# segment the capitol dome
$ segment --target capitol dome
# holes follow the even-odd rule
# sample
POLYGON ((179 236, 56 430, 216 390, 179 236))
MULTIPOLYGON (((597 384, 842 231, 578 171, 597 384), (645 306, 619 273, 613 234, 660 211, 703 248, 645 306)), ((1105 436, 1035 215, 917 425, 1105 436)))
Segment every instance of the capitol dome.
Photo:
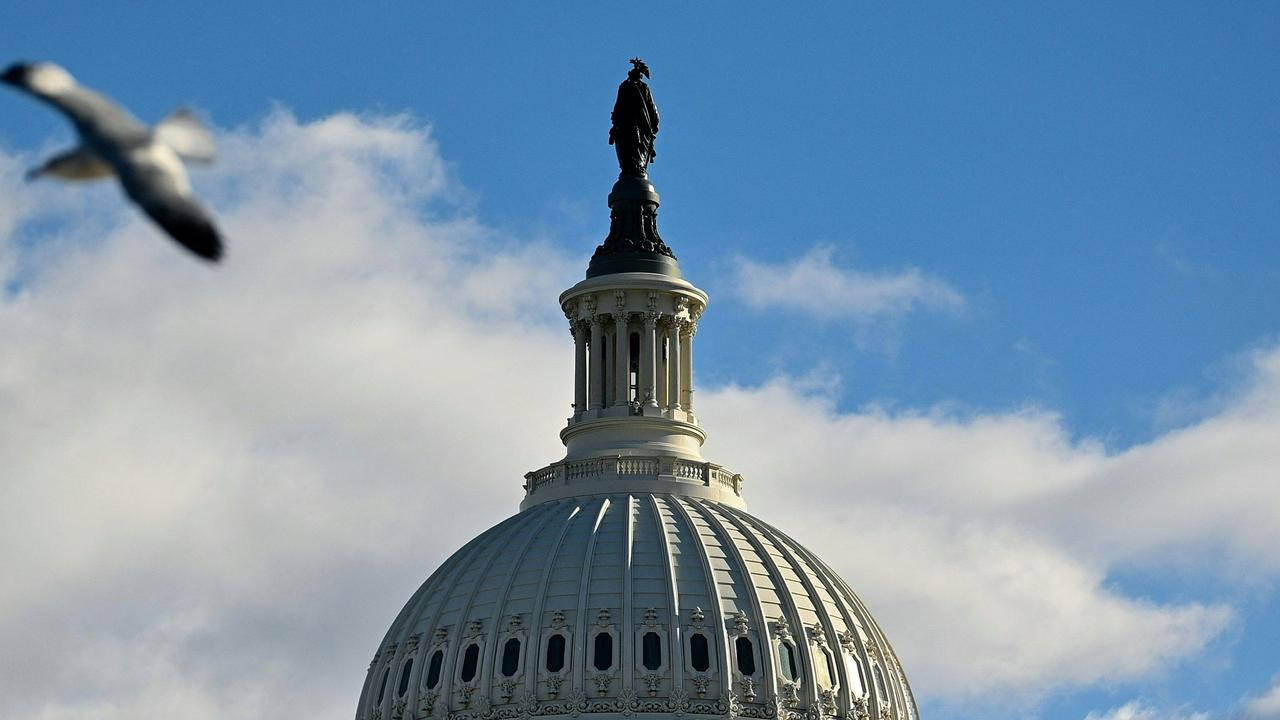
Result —
POLYGON ((693 342, 708 296, 683 278, 674 255, 658 235, 656 218, 659 199, 632 147, 610 198, 610 235, 594 254, 586 278, 560 296, 575 344, 574 412, 561 432, 566 457, 526 475, 520 512, 479 535, 451 556, 409 600, 380 643, 367 672, 356 720, 524 720, 534 717, 665 718, 706 717, 794 720, 918 720, 914 698, 892 647, 861 601, 829 566, 791 538, 745 511, 742 476, 701 457, 705 434, 694 413, 693 342))

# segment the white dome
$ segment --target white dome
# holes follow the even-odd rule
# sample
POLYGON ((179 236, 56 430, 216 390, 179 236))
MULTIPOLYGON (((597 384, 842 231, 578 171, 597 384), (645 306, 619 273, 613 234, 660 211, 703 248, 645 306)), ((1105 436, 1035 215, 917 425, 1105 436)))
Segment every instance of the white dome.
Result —
POLYGON ((736 507, 676 490, 672 493, 620 493, 584 495, 539 503, 481 534, 456 553, 420 587, 392 625, 370 667, 356 718, 366 720, 442 717, 451 720, 501 720, 550 715, 788 717, 890 718, 916 720, 914 701, 893 649, 858 598, 827 565, 786 535, 736 507))

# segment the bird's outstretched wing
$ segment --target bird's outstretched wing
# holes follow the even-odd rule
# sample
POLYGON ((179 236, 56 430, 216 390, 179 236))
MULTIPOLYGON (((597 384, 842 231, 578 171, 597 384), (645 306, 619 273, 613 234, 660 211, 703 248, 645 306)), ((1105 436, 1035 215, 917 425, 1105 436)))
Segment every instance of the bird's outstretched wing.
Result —
POLYGON ((126 194, 175 240, 195 254, 207 260, 216 261, 221 258, 223 250, 222 240, 210 214, 192 196, 185 171, 175 152, 167 146, 154 143, 127 155, 126 161, 117 166, 117 171, 126 194))
POLYGON ((6 69, 0 80, 52 106, 70 119, 84 140, 93 146, 99 140, 110 143, 135 142, 147 136, 149 129, 116 102, 94 91, 79 85, 65 69, 51 63, 18 62, 6 69))
POLYGON ((27 179, 32 180, 42 176, 50 176, 73 181, 94 180, 109 177, 114 174, 114 169, 93 151, 83 146, 78 146, 52 157, 39 167, 28 172, 27 179))
POLYGON ((194 112, 186 108, 181 108, 158 123, 154 129, 154 139, 172 148, 183 160, 199 162, 212 162, 216 156, 216 148, 212 135, 200 122, 194 112))
POLYGON ((157 199, 144 203, 139 201, 139 206, 176 241, 198 256, 210 261, 217 262, 223 255, 223 245, 221 237, 208 212, 192 198, 181 196, 172 196, 157 199))

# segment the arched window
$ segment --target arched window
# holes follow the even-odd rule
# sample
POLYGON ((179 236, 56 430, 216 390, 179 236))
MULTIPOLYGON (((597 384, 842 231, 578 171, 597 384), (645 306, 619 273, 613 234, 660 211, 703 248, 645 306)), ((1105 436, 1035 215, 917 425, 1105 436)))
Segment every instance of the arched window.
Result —
POLYGON ((887 691, 884 676, 880 666, 876 665, 874 668, 874 674, 878 693, 881 700, 887 702, 890 700, 887 691))
POLYGON ((855 656, 847 654, 846 659, 849 681, 854 686, 850 689, 854 697, 862 697, 866 692, 866 681, 861 664, 855 656))
POLYGON ((501 674, 506 677, 511 677, 515 675, 519 668, 520 654, 520 647, 521 643, 519 638, 510 638, 504 645, 501 667, 501 674))
POLYGON ((593 653, 594 657, 593 664, 596 670, 601 671, 607 671, 612 667, 613 661, 613 639, 612 635, 606 632, 601 632, 595 635, 593 653))
POLYGON ((787 641, 778 642, 779 663, 782 674, 787 681, 793 682, 797 682, 800 676, 800 671, 799 664, 794 647, 787 641))
POLYGON ((548 672, 558 672, 564 667, 565 661, 565 654, 566 644, 564 636, 557 634, 550 637, 547 643, 546 650, 545 667, 548 672))
POLYGON ((753 645, 750 639, 746 637, 738 637, 735 642, 735 653, 737 657, 737 664, 739 672, 744 676, 752 676, 756 673, 753 645))
POLYGON ((640 335, 637 333, 630 333, 629 338, 628 378, 627 379, 629 391, 628 398, 629 402, 637 402, 641 401, 639 383, 640 345, 640 335))
POLYGON ((611 336, 604 336, 601 343, 600 354, 601 369, 600 376, 601 381, 600 394, 604 406, 610 406, 613 402, 613 365, 610 361, 610 355, 609 348, 612 342, 611 336))
POLYGON ((708 670, 710 666, 709 651, 709 643, 706 635, 701 633, 694 633, 690 638, 690 646, 691 664, 694 670, 700 672, 704 672, 708 670))
POLYGON ((460 677, 463 682, 469 682, 475 678, 477 672, 480 648, 478 644, 473 643, 467 647, 464 654, 460 677))
POLYGON ((824 649, 814 647, 812 649, 815 662, 815 672, 819 686, 825 688, 833 688, 836 684, 835 679, 837 675, 829 653, 824 649))
POLYGON ((402 697, 406 694, 409 684, 413 663, 413 658, 411 657, 404 663, 399 682, 397 692, 397 697, 402 697))
POLYGON ((661 643, 661 638, 659 634, 655 632, 646 632, 642 639, 642 663, 646 669, 651 671, 658 670, 662 665, 661 654, 662 656, 661 643))
POLYGON ((381 705, 385 697, 390 667, 385 669, 380 682, 380 689, 377 700, 377 704, 381 705))
POLYGON ((425 687, 428 689, 433 689, 437 687, 439 683, 441 675, 443 660, 443 650, 436 650, 431 657, 425 679, 425 687))

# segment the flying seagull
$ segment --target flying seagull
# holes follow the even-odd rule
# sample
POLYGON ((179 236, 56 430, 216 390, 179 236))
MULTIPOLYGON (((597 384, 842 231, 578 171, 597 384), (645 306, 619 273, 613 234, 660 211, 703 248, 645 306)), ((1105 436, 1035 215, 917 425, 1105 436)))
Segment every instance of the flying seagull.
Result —
POLYGON ((55 64, 18 62, 4 71, 0 80, 48 103, 68 117, 79 135, 80 145, 53 157, 28 174, 28 179, 49 176, 65 180, 92 180, 116 175, 128 197, 175 240, 203 259, 216 262, 222 255, 222 240, 209 212, 194 199, 182 160, 209 162, 215 157, 213 138, 189 110, 180 110, 150 129, 113 101, 77 83, 67 71, 55 64))

